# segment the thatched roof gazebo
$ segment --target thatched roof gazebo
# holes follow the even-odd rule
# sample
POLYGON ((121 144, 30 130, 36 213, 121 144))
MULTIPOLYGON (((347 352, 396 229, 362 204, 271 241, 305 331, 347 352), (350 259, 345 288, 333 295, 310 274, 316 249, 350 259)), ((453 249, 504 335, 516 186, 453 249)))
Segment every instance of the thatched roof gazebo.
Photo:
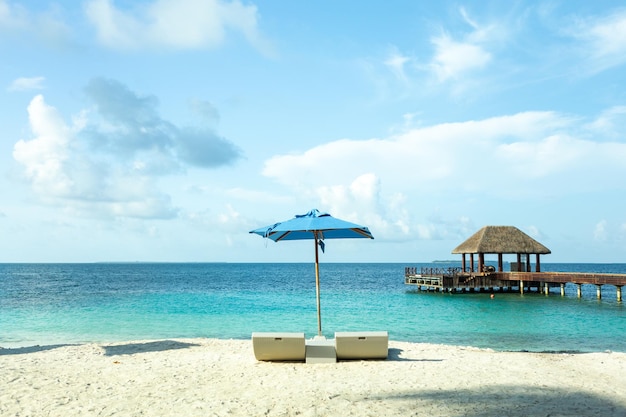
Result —
POLYGON ((524 271, 531 272, 530 259, 531 254, 536 254, 536 272, 540 272, 540 261, 539 256, 542 254, 551 254, 550 250, 517 228, 512 226, 485 226, 467 239, 453 250, 451 254, 462 254, 463 258, 463 272, 466 272, 466 254, 470 254, 470 272, 474 272, 474 260, 473 255, 478 253, 478 267, 477 272, 485 271, 484 254, 498 254, 498 271, 503 272, 503 266, 502 254, 517 254, 517 271, 524 271), (523 266, 522 258, 524 256, 527 265, 523 266))

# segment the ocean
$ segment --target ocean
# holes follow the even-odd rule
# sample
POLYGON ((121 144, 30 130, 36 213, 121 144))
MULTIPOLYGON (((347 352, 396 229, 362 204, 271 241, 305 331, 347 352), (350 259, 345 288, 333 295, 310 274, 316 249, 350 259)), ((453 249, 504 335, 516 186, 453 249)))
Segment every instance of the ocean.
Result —
MULTIPOLYGON (((317 334, 317 318, 315 297, 315 272, 313 263, 92 263, 88 264, 0 264, 0 348, 44 345, 203 337, 227 339, 247 339, 256 331, 304 332, 308 338, 317 334)), ((459 294, 421 292, 404 284, 404 267, 448 267, 446 263, 426 264, 360 264, 320 263, 322 328, 325 335, 331 339, 336 331, 388 330, 391 340, 469 346, 505 351, 583 352, 606 351, 626 351, 626 307, 616 300, 615 287, 604 286, 602 300, 597 300, 595 286, 583 286, 583 296, 578 299, 574 285, 566 286, 566 297, 561 297, 558 287, 549 296, 535 293, 497 293, 492 300, 487 293, 459 294)), ((542 263, 542 271, 626 273, 626 264, 558 264, 542 263)))

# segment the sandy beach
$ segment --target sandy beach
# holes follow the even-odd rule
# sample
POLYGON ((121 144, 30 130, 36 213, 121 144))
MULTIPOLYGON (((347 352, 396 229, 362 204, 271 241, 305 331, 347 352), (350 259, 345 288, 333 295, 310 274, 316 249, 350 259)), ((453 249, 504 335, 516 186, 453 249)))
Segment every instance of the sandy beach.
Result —
POLYGON ((397 342, 389 341, 389 359, 382 361, 348 361, 331 364, 256 362, 250 340, 178 339, 161 341, 145 341, 105 344, 63 345, 8 349, 0 349, 0 416, 621 416, 626 416, 626 353, 612 352, 580 354, 556 353, 495 352, 476 348, 397 342))

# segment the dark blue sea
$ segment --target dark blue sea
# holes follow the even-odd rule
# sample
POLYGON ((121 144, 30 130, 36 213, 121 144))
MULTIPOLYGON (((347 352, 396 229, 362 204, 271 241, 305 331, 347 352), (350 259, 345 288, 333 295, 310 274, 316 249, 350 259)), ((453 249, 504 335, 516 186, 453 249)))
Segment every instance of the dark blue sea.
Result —
MULTIPOLYGON (((96 263, 92 264, 0 264, 0 347, 11 347, 69 343, 103 342, 196 337, 247 339, 255 331, 303 331, 308 338, 317 334, 317 318, 315 297, 315 272, 313 263, 284 264, 158 263, 96 263)), ((420 292, 404 283, 404 267, 446 267, 446 264, 352 264, 322 263, 320 267, 321 285, 322 327, 325 335, 332 338, 335 331, 388 330, 391 340, 481 347, 497 350, 530 351, 626 351, 626 310, 622 302, 617 302, 615 287, 603 286, 601 300, 597 300, 595 286, 583 286, 583 297, 577 298, 575 286, 567 286, 564 298, 556 288, 549 296, 541 294, 498 293, 492 300, 486 293, 458 294, 420 292)), ((541 265, 544 271, 626 273, 626 264, 545 264, 541 265)))

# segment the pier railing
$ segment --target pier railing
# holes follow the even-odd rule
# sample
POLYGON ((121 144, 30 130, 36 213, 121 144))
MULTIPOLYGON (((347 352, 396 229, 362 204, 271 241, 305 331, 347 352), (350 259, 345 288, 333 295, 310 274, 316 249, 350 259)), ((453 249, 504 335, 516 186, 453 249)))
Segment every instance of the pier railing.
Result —
POLYGON ((405 284, 415 285, 419 287, 423 286, 432 289, 454 291, 459 290, 464 291, 467 287, 470 291, 476 289, 481 290, 498 288, 502 290, 517 287, 523 294, 525 286, 529 289, 533 287, 540 291, 549 292, 549 288, 559 286, 563 296, 565 284, 570 283, 578 285, 577 294, 581 293, 580 287, 586 284, 597 285, 597 297, 601 299, 601 287, 605 285, 616 286, 616 300, 621 301, 622 286, 626 286, 626 274, 581 273, 551 272, 508 272, 496 271, 493 267, 480 272, 472 272, 464 271, 459 267, 438 268, 434 267, 405 267, 405 284))
POLYGON ((417 275, 433 277, 455 277, 459 275, 463 270, 459 267, 438 268, 434 267, 421 267, 418 272, 418 267, 405 267, 405 276, 417 276, 417 275))
POLYGON ((405 267, 405 283, 408 284, 421 285, 433 288, 443 288, 456 287, 460 285, 460 281, 466 278, 462 273, 462 269, 458 267, 439 268, 433 267, 424 267, 420 268, 412 267, 405 267))

